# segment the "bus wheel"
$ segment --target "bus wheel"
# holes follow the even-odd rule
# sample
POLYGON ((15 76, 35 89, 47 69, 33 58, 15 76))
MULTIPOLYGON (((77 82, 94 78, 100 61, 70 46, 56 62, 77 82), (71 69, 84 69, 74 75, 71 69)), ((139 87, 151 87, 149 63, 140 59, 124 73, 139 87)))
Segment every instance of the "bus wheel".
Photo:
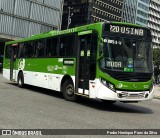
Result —
POLYGON ((23 73, 21 71, 18 75, 18 81, 17 79, 18 85, 20 88, 24 87, 24 80, 23 73))
POLYGON ((103 103, 107 105, 107 104, 110 105, 108 104, 113 104, 117 101, 106 100, 102 100, 103 103))
POLYGON ((63 96, 66 100, 71 101, 76 101, 77 99, 77 97, 74 92, 74 86, 71 80, 66 80, 63 85, 63 91, 62 89, 63 96))

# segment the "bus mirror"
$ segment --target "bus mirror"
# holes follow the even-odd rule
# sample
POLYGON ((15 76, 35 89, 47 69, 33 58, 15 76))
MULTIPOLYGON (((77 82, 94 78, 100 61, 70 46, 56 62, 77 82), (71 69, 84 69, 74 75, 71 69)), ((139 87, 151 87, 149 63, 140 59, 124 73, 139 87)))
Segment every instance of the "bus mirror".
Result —
POLYGON ((104 41, 102 37, 100 40, 100 43, 103 43, 104 41))
POLYGON ((102 37, 100 40, 100 53, 103 53, 103 45, 104 41, 102 37))
POLYGON ((106 51, 106 47, 105 47, 104 43, 100 43, 100 53, 104 53, 103 54, 105 57, 107 55, 106 51))
POLYGON ((103 54, 106 58, 107 54, 107 51, 105 45, 103 45, 103 54))
POLYGON ((100 52, 103 53, 104 57, 105 56, 107 55, 106 50, 105 43, 107 43, 107 39, 105 39, 101 38, 100 47, 100 52))
POLYGON ((100 53, 104 52, 103 51, 103 43, 100 43, 100 53))

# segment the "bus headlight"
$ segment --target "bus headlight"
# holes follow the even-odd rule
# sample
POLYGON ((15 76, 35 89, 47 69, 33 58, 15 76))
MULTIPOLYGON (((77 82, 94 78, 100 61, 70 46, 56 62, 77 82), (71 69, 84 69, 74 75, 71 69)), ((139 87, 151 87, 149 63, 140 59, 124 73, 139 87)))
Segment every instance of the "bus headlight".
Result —
POLYGON ((101 83, 113 91, 116 92, 115 87, 112 83, 109 82, 102 78, 100 78, 101 83))

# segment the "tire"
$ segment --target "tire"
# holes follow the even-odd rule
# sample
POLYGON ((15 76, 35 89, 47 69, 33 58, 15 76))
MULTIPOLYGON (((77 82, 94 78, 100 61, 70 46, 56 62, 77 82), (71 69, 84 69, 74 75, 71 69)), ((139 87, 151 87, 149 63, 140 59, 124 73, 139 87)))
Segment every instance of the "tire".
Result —
POLYGON ((75 95, 74 86, 71 80, 66 80, 63 85, 62 90, 63 97, 68 101, 72 101, 73 102, 77 100, 77 95, 75 95))
POLYGON ((106 100, 102 100, 103 103, 107 105, 108 103, 108 105, 116 103, 116 101, 106 100))
POLYGON ((21 71, 18 75, 18 79, 17 82, 19 87, 22 88, 24 87, 24 77, 22 72, 21 71))

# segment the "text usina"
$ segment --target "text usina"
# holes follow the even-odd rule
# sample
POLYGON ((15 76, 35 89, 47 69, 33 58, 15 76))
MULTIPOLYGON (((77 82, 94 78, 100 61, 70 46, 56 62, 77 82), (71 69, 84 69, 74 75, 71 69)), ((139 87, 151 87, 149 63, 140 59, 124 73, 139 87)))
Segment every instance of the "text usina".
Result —
POLYGON ((112 32, 126 34, 131 35, 144 36, 144 30, 139 28, 125 27, 119 26, 115 26, 111 25, 110 27, 110 31, 112 32))

